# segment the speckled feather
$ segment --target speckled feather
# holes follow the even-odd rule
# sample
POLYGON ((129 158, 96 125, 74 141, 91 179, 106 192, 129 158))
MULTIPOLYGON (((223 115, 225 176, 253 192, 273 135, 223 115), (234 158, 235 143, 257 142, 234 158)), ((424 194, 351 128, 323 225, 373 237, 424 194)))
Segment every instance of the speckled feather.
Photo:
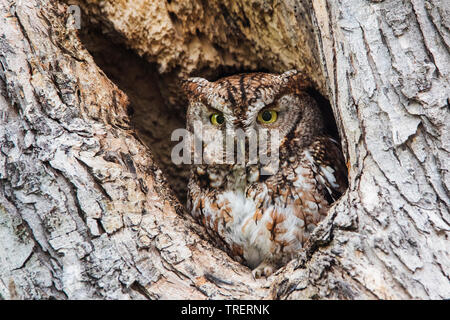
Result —
MULTIPOLYGON (((188 128, 192 129, 194 120, 201 120, 208 129, 208 113, 218 110, 223 113, 228 123, 221 130, 228 135, 231 129, 257 127, 256 116, 262 109, 271 108, 278 110, 280 117, 279 122, 264 127, 269 130, 278 128, 282 133, 279 168, 277 172, 269 176, 260 175, 261 164, 208 164, 193 165, 188 190, 188 208, 193 216, 204 225, 210 234, 224 244, 224 248, 232 257, 254 269, 254 276, 269 275, 277 268, 286 263, 302 250, 312 231, 326 215, 331 203, 338 199, 347 187, 345 164, 337 142, 323 134, 323 122, 316 103, 304 90, 309 84, 304 75, 296 71, 289 71, 281 75, 261 73, 235 75, 212 82, 200 78, 193 78, 182 84, 189 98, 188 128)), ((219 129, 211 127, 211 132, 219 129)))

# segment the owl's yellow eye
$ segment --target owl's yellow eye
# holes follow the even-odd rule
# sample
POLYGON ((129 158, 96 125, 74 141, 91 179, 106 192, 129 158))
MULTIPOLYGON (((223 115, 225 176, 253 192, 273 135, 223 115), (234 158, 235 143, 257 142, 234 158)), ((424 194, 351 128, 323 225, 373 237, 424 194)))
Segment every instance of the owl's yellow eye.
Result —
POLYGON ((213 125, 218 125, 216 126, 222 125, 225 121, 225 119, 223 115, 219 113, 215 113, 211 115, 210 120, 213 125))
POLYGON ((267 124, 273 123, 277 120, 277 116, 278 116, 277 112, 273 110, 264 110, 260 112, 259 113, 257 118, 260 123, 267 124))

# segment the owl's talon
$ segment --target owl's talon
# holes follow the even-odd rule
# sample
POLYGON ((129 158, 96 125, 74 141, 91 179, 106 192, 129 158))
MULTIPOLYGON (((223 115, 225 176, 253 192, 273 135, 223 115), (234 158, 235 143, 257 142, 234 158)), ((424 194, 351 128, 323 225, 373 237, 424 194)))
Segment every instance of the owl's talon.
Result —
POLYGON ((262 262, 260 265, 253 270, 252 271, 253 278, 256 279, 263 277, 263 276, 267 278, 268 277, 272 274, 274 273, 274 266, 271 264, 266 262, 262 262))
POLYGON ((257 279, 261 277, 261 273, 262 271, 257 268, 253 270, 252 271, 252 275, 254 279, 257 279))
POLYGON ((274 271, 273 267, 271 266, 268 266, 264 267, 264 275, 267 277, 271 275, 274 271))

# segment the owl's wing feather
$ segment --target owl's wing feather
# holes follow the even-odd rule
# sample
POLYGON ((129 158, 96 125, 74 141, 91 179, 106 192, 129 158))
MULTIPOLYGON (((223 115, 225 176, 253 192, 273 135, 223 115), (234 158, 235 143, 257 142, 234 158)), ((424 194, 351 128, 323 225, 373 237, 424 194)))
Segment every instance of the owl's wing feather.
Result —
POLYGON ((316 179, 324 188, 324 194, 330 204, 331 203, 337 200, 345 191, 347 187, 347 168, 341 151, 337 141, 330 137, 326 136, 321 136, 310 146, 310 151, 316 165, 316 179))

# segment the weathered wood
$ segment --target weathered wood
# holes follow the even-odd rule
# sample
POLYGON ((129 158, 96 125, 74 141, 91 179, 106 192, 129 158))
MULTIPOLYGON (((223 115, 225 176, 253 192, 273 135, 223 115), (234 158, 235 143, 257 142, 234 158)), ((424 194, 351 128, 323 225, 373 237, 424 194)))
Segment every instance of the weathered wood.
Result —
POLYGON ((448 298, 450 294, 449 221, 449 129, 450 57, 448 49, 448 2, 442 1, 313 1, 313 15, 321 45, 320 50, 332 104, 343 139, 349 165, 350 189, 335 208, 333 240, 327 248, 320 253, 331 257, 335 265, 332 273, 348 274, 355 285, 362 285, 365 291, 378 298, 448 298))
POLYGON ((196 1, 108 1, 84 0, 77 3, 83 10, 82 27, 96 23, 108 35, 157 65, 162 96, 173 110, 183 112, 176 79, 188 74, 214 77, 217 72, 264 69, 281 72, 294 67, 310 73, 318 90, 329 98, 337 123, 349 169, 349 189, 330 211, 329 216, 313 234, 310 250, 265 281, 252 279, 249 271, 207 242, 207 237, 189 217, 174 197, 150 152, 135 136, 126 114, 127 98, 101 71, 80 42, 75 31, 65 26, 68 15, 66 6, 43 0, 28 1, 15 9, 13 1, 1 0, 0 43, 0 292, 3 298, 197 298, 266 298, 299 299, 309 298, 374 299, 378 298, 439 299, 450 297, 449 216, 449 67, 449 4, 444 1, 367 1, 351 0, 329 1, 196 1))
POLYGON ((127 98, 98 68, 78 40, 75 31, 65 28, 66 6, 35 0, 14 8, 13 2, 1 1, 0 42, 1 79, 0 122, 0 295, 7 299, 64 298, 77 299, 206 298, 232 298, 263 297, 265 289, 253 281, 249 270, 233 261, 198 236, 191 220, 176 213, 182 209, 167 187, 161 172, 153 161, 149 151, 135 137, 129 126, 126 114, 127 98))

